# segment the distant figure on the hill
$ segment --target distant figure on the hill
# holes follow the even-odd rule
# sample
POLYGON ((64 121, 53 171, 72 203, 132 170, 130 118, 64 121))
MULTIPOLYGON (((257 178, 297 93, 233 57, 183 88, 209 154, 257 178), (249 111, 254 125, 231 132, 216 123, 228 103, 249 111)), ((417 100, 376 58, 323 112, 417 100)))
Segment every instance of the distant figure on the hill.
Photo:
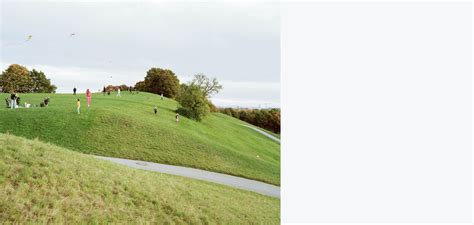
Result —
POLYGON ((90 107, 91 101, 91 93, 89 89, 86 90, 86 95, 87 99, 88 107, 90 107))
POLYGON ((107 94, 106 93, 106 87, 104 85, 103 89, 102 93, 103 91, 103 95, 107 94))
POLYGON ((133 91, 132 93, 133 89, 131 85, 129 88, 129 93, 133 94, 133 91))
POLYGON ((121 91, 119 87, 117 90, 117 96, 120 97, 121 97, 121 91))
POLYGON ((154 108, 154 113, 157 114, 158 110, 156 106, 154 108))
POLYGON ((77 113, 80 114, 80 108, 81 106, 80 99, 77 99, 76 105, 77 107, 77 113))
POLYGON ((48 106, 50 99, 49 97, 45 97, 43 102, 45 106, 48 106))
POLYGON ((176 113, 176 121, 178 124, 179 120, 179 113, 176 113))
POLYGON ((163 100, 163 93, 161 93, 161 100, 163 100))
POLYGON ((11 109, 12 109, 16 108, 16 104, 17 96, 15 93, 12 93, 10 97, 10 105, 11 109))
POLYGON ((73 89, 73 95, 76 95, 76 92, 77 90, 75 86, 73 89))

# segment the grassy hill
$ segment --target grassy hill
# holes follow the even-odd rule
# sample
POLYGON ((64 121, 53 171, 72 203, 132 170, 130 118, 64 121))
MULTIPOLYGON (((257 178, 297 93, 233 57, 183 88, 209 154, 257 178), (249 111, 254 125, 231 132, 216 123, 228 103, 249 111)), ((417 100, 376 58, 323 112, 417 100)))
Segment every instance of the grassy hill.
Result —
POLYGON ((242 224, 246 223, 267 224, 279 224, 279 200, 274 198, 211 183, 164 174, 132 169, 97 159, 92 156, 82 154, 35 140, 28 140, 10 135, 0 134, 0 223, 58 223, 81 224, 117 222, 138 224, 147 223, 174 224, 175 223, 184 224, 242 224))
MULTIPOLYGON (((133 95, 123 92, 121 98, 114 95, 107 96, 97 93, 92 95, 92 107, 87 109, 85 95, 59 94, 20 94, 22 104, 25 102, 37 104, 46 96, 50 96, 51 100, 50 106, 46 108, 23 108, 12 110, 5 107, 0 107, 0 132, 13 134, 29 138, 37 138, 42 141, 49 142, 76 151, 91 154, 132 159, 193 167, 213 171, 245 177, 279 185, 280 181, 280 148, 279 144, 249 128, 240 125, 244 122, 220 113, 214 113, 202 122, 197 122, 181 117, 181 121, 177 124, 174 118, 177 103, 170 99, 160 100, 158 95, 143 93, 133 95), (82 114, 78 116, 75 111, 75 99, 80 97, 82 104, 82 114), (153 106, 158 106, 158 115, 153 114, 153 106)), ((2 101, 8 94, 1 94, 2 101)))

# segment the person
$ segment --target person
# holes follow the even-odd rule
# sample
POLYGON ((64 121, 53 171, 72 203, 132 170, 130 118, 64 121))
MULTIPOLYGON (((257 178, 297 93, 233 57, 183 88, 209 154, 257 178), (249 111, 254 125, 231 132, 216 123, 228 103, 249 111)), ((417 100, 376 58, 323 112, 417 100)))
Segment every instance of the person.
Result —
POLYGON ((132 89, 133 89, 131 85, 129 88, 129 93, 133 94, 132 93, 132 89))
POLYGON ((80 99, 77 99, 76 105, 77 107, 77 113, 80 114, 80 110, 81 104, 80 103, 80 99))
POLYGON ((161 93, 161 100, 163 100, 163 93, 161 93))
POLYGON ((10 97, 10 105, 11 109, 17 108, 16 107, 16 99, 17 97, 15 93, 12 93, 10 97))
POLYGON ((157 114, 157 110, 158 112, 156 105, 154 108, 154 113, 157 114))
POLYGON ((77 90, 75 86, 73 89, 73 95, 76 95, 76 92, 77 90))
POLYGON ((50 99, 49 97, 45 97, 43 102, 45 106, 48 106, 50 99))
POLYGON ((102 93, 103 91, 103 95, 107 94, 106 93, 106 87, 104 85, 103 89, 102 93))
POLYGON ((121 91, 119 87, 117 90, 117 96, 121 97, 121 91))
POLYGON ((87 99, 88 107, 90 107, 91 101, 91 93, 89 89, 86 90, 86 95, 87 99))
POLYGON ((17 107, 20 106, 20 98, 17 94, 16 96, 16 105, 17 107))
POLYGON ((179 113, 176 113, 176 121, 178 124, 179 120, 179 113))

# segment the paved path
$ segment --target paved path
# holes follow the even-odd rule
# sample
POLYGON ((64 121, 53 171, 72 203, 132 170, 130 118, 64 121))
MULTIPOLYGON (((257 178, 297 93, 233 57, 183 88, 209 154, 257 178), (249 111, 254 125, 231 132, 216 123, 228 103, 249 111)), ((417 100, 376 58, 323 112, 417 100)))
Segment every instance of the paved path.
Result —
POLYGON ((262 134, 267 137, 276 141, 279 143, 280 143, 280 139, 276 138, 276 137, 269 134, 257 128, 247 125, 242 124, 242 126, 244 126, 252 129, 262 134))
POLYGON ((280 187, 262 182, 257 181, 234 176, 186 167, 168 165, 150 162, 146 162, 142 161, 108 157, 96 156, 97 158, 110 161, 128 166, 134 168, 170 174, 191 178, 208 181, 250 191, 277 198, 280 198, 280 187))

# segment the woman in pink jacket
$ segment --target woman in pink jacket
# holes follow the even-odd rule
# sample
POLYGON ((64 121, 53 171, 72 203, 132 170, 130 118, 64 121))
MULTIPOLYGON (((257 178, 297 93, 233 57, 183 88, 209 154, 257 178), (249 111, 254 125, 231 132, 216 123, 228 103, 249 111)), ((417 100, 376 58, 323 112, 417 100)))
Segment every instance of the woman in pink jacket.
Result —
POLYGON ((91 99, 91 93, 89 89, 86 90, 86 95, 87 99, 88 107, 90 107, 91 99))

